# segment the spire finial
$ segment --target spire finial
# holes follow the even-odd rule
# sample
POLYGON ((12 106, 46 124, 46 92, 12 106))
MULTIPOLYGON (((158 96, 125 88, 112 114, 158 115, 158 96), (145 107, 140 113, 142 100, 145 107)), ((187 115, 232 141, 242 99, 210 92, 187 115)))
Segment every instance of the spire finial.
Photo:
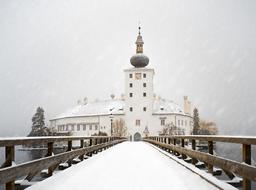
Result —
POLYGON ((139 20, 138 26, 139 32, 139 36, 141 33, 140 32, 141 28, 141 24, 139 20))
POLYGON ((143 44, 144 44, 141 34, 141 26, 139 21, 139 26, 138 27, 139 31, 136 42, 135 41, 136 47, 136 53, 143 53, 143 44))

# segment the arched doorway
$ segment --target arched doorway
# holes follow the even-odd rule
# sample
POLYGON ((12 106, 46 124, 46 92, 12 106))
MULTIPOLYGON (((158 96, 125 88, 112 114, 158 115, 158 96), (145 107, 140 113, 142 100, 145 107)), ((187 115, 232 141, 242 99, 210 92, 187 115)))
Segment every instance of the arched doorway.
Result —
POLYGON ((134 134, 134 136, 133 140, 136 141, 140 141, 141 139, 141 134, 137 132, 134 134))

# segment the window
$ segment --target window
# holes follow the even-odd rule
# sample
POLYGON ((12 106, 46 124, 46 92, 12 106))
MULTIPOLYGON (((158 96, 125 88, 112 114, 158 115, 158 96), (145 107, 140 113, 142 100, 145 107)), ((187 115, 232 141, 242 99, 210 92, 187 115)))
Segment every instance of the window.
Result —
POLYGON ((131 74, 129 74, 129 78, 132 78, 134 76, 131 74))
POLYGON ((69 129, 68 125, 66 125, 66 131, 70 130, 69 129))
POLYGON ((180 126, 180 120, 178 120, 178 126, 180 126))
POLYGON ((130 107, 130 112, 134 111, 133 110, 133 107, 130 107))
POLYGON ((185 126, 187 126, 187 121, 185 119, 185 126))
POLYGON ((165 119, 161 119, 160 122, 162 127, 163 126, 165 125, 165 119))
POLYGON ((89 130, 92 130, 92 125, 89 125, 89 130))
POLYGON ((95 130, 98 130, 98 125, 95 125, 95 130))
POLYGON ((136 126, 140 126, 140 120, 136 120, 135 122, 136 126))
POLYGON ((141 80, 141 73, 135 73, 135 79, 139 80, 140 78, 141 80))
POLYGON ((146 107, 143 107, 143 111, 146 112, 146 107))
POLYGON ((146 73, 144 73, 143 76, 143 78, 146 78, 146 73))
POLYGON ((130 93, 129 96, 132 97, 133 97, 133 93, 130 93))
POLYGON ((143 87, 146 87, 146 83, 143 83, 143 87))
POLYGON ((146 97, 146 93, 144 91, 143 96, 144 97, 146 97))
POLYGON ((181 120, 181 124, 183 127, 183 120, 181 120))
POLYGON ((129 87, 131 87, 132 89, 133 85, 132 83, 131 83, 129 83, 129 87))
POLYGON ((80 124, 77 124, 77 131, 80 131, 80 124))
POLYGON ((71 131, 74 131, 74 125, 72 123, 71 127, 71 131))
POLYGON ((86 124, 83 124, 83 129, 85 132, 86 128, 86 124))

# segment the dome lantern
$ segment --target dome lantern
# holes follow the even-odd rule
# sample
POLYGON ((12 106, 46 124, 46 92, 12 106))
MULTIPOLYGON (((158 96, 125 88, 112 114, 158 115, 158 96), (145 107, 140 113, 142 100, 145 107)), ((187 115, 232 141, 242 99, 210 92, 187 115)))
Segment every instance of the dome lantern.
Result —
POLYGON ((136 42, 135 41, 136 47, 136 54, 131 57, 130 61, 133 66, 137 68, 143 67, 147 66, 149 62, 149 58, 145 55, 143 53, 143 45, 144 43, 142 38, 141 33, 140 31, 141 27, 139 27, 139 31, 136 42))

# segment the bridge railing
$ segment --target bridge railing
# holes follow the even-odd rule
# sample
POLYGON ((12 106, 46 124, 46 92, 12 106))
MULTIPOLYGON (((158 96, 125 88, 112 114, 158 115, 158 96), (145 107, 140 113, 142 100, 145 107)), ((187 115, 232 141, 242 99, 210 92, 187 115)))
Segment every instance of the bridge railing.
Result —
POLYGON ((119 137, 105 137, 101 136, 87 137, 82 136, 70 137, 60 137, 54 136, 52 137, 34 137, 12 138, 0 138, 0 147, 5 147, 5 159, 4 163, 0 167, 0 184, 5 184, 7 190, 15 190, 15 180, 21 177, 29 181, 32 180, 33 177, 44 169, 48 169, 48 176, 51 176, 60 163, 67 162, 70 167, 73 159, 77 157, 81 160, 83 160, 85 155, 91 156, 92 154, 124 141, 127 139, 119 137), (47 149, 47 153, 44 158, 37 159, 16 165, 13 163, 15 159, 15 145, 31 146, 40 145, 46 145, 47 149), (59 154, 53 155, 53 149, 55 143, 67 143, 67 151, 59 154), (72 142, 76 142, 80 142, 80 146, 73 150, 72 147, 72 142))
POLYGON ((243 178, 243 190, 251 190, 251 180, 256 181, 256 167, 251 165, 251 146, 256 144, 256 137, 240 136, 214 136, 204 135, 206 136, 198 135, 194 135, 182 136, 178 135, 176 136, 152 136, 144 138, 143 140, 158 146, 164 149, 177 155, 177 154, 181 155, 184 160, 188 155, 192 160, 192 164, 196 164, 198 160, 203 162, 207 164, 209 172, 213 173, 213 165, 222 169, 227 173, 234 173, 243 178), (242 162, 239 162, 218 156, 214 155, 213 146, 215 142, 234 143, 242 145, 242 162), (196 150, 196 142, 207 142, 208 153, 196 150), (192 145, 191 148, 186 147, 185 144, 190 141, 192 145))

